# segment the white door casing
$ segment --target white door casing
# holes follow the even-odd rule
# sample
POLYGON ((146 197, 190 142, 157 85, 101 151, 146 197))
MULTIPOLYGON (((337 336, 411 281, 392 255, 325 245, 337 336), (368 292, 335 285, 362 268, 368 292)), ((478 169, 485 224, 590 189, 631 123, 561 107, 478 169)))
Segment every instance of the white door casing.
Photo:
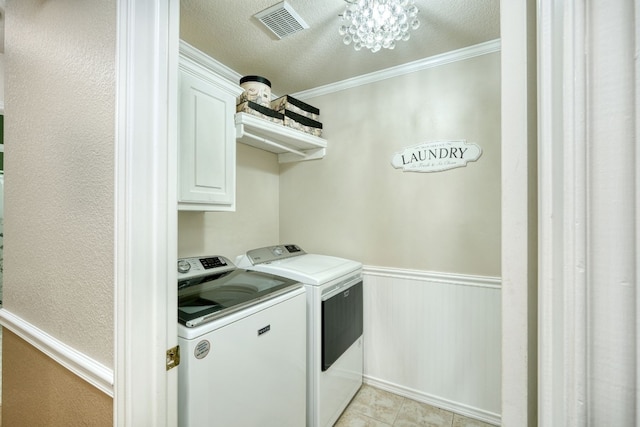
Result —
MULTIPOLYGON (((175 72, 177 68, 179 2, 175 1, 130 2, 119 0, 116 172, 116 376, 114 426, 175 426, 175 371, 165 372, 164 350, 175 343, 175 284, 175 148, 175 72)), ((588 310, 584 276, 601 272, 585 270, 581 262, 589 248, 587 241, 593 235, 586 229, 586 194, 593 186, 602 189, 600 182, 588 181, 587 162, 582 160, 572 164, 558 163, 554 153, 573 154, 582 159, 577 142, 586 140, 584 121, 587 83, 586 67, 580 63, 586 38, 606 44, 609 36, 599 37, 602 27, 595 26, 582 34, 587 22, 584 2, 573 4, 543 0, 540 4, 539 50, 541 61, 551 61, 548 75, 541 71, 541 173, 540 248, 545 252, 541 258, 540 279, 540 393, 552 392, 541 400, 539 414, 542 425, 583 425, 589 415, 582 405, 590 387, 584 349, 588 343, 588 322, 603 321, 614 328, 616 320, 588 310), (544 122, 558 116, 545 108, 559 108, 566 124, 560 131, 544 122), (557 184, 564 188, 560 194, 550 191, 557 184), (552 406, 565 398, 569 399, 564 407, 552 406), (567 233, 559 241, 557 230, 567 233), (561 319, 552 315, 566 312, 561 319), (561 62, 562 76, 556 74, 561 62)), ((510 394, 522 377, 528 385, 536 376, 526 376, 531 367, 517 362, 531 353, 530 337, 520 340, 515 334, 527 327, 527 313, 517 312, 518 306, 503 312, 503 321, 511 325, 503 338, 504 364, 503 397, 510 394)), ((621 244, 607 248, 623 252, 635 245, 630 257, 638 265, 638 228, 632 225, 638 221, 639 199, 638 188, 622 185, 616 194, 626 200, 633 213, 620 218, 631 231, 621 244)), ((510 19, 522 28, 522 10, 502 1, 503 62, 518 61, 506 41, 523 32, 504 25, 510 19)), ((620 23, 627 33, 638 28, 638 11, 623 13, 607 4, 602 6, 602 19, 620 23)), ((530 309, 526 288, 513 296, 511 276, 504 276, 505 307, 509 301, 530 309)), ((503 407, 503 421, 518 419, 518 414, 527 414, 526 404, 530 397, 525 395, 503 407)), ((637 139, 637 99, 630 101, 625 97, 626 104, 636 107, 630 114, 631 137, 637 139)), ((628 93, 638 94, 637 62, 630 62, 636 76, 627 76, 628 93)), ((624 153, 633 162, 625 164, 625 173, 638 172, 638 153, 624 153)), ((625 307, 634 302, 635 310, 625 311, 636 318, 625 326, 633 329, 638 319, 638 291, 625 307)), ((503 91, 526 73, 516 71, 503 86, 503 91)), ((503 261, 503 268, 511 269, 519 261, 511 256, 503 261)), ((638 361, 635 357, 635 395, 625 397, 637 401, 638 361)), ((526 131, 526 123, 510 122, 512 131, 526 131)), ((519 228, 520 223, 503 225, 503 235, 519 228)), ((631 271, 629 288, 637 287, 637 271, 631 271)), ((527 268, 526 264, 514 267, 523 274, 527 268)), ((513 42, 524 48, 526 40, 518 39, 513 42)), ((601 385, 592 390, 603 398, 601 385)), ((512 179, 503 169, 503 183, 512 179)), ((616 67, 628 68, 630 64, 617 62, 616 67)), ((601 211, 596 221, 604 221, 605 212, 601 211)), ((503 117, 503 122, 508 122, 514 111, 503 117)), ((614 399, 600 399, 611 404, 616 404, 614 399)), ((636 330, 634 345, 638 348, 638 335, 636 330)), ((607 51, 607 44, 597 47, 607 51)), ((630 54, 628 61, 638 61, 630 54)), ((616 38, 608 42, 620 44, 616 38)), ((621 417, 633 416, 622 412, 621 417)))
POLYGON ((536 336, 537 308, 535 295, 537 287, 537 247, 536 124, 536 0, 519 1, 504 0, 500 2, 501 25, 501 96, 502 102, 501 111, 501 184, 502 198, 501 217, 502 336, 502 426, 536 426, 537 385, 536 376, 536 336))
POLYGON ((136 1, 118 0, 115 174, 115 368, 114 426, 146 426, 161 427, 177 425, 177 369, 166 371, 166 350, 177 344, 176 279, 175 265, 177 254, 176 138, 179 0, 160 0, 136 1))
POLYGON ((637 149, 640 81, 637 52, 640 17, 636 2, 629 0, 614 3, 581 1, 575 2, 545 0, 539 4, 540 131, 540 198, 539 369, 539 425, 587 426, 608 425, 637 425, 640 420, 640 368, 639 346, 640 295, 638 291, 640 186, 640 153, 637 149))

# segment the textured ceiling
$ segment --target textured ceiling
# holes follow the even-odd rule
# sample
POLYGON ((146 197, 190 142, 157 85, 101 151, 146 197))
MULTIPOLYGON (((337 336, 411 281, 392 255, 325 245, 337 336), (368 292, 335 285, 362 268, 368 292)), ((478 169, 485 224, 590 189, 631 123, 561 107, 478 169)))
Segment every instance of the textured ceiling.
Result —
POLYGON ((338 31, 345 6, 344 0, 288 0, 289 4, 310 27, 280 40, 252 15, 280 2, 277 0, 181 0, 180 34, 182 39, 242 75, 259 75, 270 79, 275 94, 291 94, 329 84, 499 38, 499 0, 417 0, 421 27, 411 32, 411 40, 399 43, 394 50, 384 49, 374 54, 368 50, 355 51, 352 46, 344 45, 338 31))

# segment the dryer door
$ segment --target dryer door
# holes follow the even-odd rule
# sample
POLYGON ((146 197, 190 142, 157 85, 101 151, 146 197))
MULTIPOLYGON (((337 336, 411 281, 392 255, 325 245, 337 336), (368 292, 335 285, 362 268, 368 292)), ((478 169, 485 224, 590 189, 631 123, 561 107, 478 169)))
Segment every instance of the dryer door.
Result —
POLYGON ((322 306, 322 371, 326 371, 363 333, 363 284, 362 279, 358 278, 326 298, 323 295, 322 306))

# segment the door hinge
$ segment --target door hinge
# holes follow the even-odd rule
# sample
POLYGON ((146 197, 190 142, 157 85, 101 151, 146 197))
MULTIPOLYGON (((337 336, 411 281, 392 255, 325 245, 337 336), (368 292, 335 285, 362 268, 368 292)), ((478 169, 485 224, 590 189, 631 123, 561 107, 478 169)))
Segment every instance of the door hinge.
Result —
POLYGON ((179 365, 180 363, 180 347, 178 346, 174 346, 176 347, 171 348, 166 351, 166 369, 167 371, 179 365))

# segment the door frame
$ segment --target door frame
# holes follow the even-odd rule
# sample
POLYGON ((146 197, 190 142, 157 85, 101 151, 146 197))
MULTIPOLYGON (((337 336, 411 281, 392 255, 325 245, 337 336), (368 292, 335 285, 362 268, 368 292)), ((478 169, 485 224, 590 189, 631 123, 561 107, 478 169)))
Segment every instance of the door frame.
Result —
POLYGON ((115 321, 114 426, 175 426, 177 422, 177 369, 166 370, 166 351, 177 344, 176 280, 177 236, 176 156, 177 152, 177 75, 179 28, 179 0, 155 0, 139 1, 117 0, 115 183, 115 244, 114 251, 115 321))
MULTIPOLYGON (((115 375, 114 426, 154 425, 160 427, 177 425, 177 371, 165 371, 165 350, 177 343, 176 288, 175 261, 177 257, 176 138, 177 74, 179 27, 179 0, 134 2, 118 0, 116 164, 115 291, 115 375)), ((531 175, 536 141, 535 124, 535 94, 527 80, 535 66, 535 0, 520 2, 501 0, 502 67, 503 227, 503 327, 502 415, 504 424, 524 425, 518 421, 535 419, 536 379, 536 299, 532 292, 535 288, 537 257, 536 237, 531 228, 535 222, 531 175), (527 166, 516 172, 504 167, 519 161, 527 166)))
POLYGON ((640 153, 636 147, 639 136, 640 104, 640 67, 637 57, 637 48, 640 37, 640 12, 631 0, 613 3, 557 0, 541 0, 539 6, 539 129, 540 228, 539 297, 539 425, 581 426, 590 424, 635 425, 639 419, 640 349, 640 293, 638 289, 640 198, 640 153))
POLYGON ((501 204, 501 210, 502 346, 501 374, 502 378, 502 424, 508 426, 536 426, 537 408, 537 263, 538 259, 537 236, 537 105, 536 68, 537 64, 536 45, 537 37, 536 0, 515 1, 511 0, 500 0, 501 60, 501 204))

